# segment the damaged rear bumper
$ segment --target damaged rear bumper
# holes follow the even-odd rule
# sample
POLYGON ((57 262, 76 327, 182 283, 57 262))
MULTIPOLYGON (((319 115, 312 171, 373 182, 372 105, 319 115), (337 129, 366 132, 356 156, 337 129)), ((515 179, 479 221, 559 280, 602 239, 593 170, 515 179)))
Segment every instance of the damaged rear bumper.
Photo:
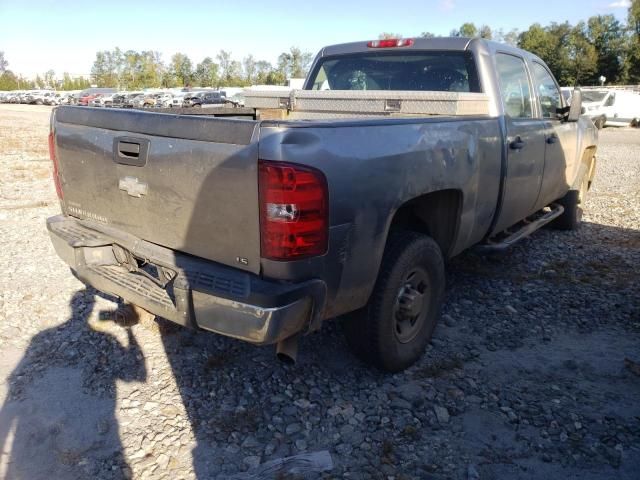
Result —
POLYGON ((71 268, 79 279, 100 291, 120 297, 157 315, 187 327, 197 327, 257 344, 272 344, 298 333, 308 331, 311 325, 318 325, 326 295, 326 286, 320 279, 295 284, 262 279, 255 275, 200 258, 167 249, 100 224, 60 215, 47 219, 47 226, 55 251, 71 268), (151 265, 161 273, 157 277, 135 270, 118 260, 123 251, 145 265, 151 265))

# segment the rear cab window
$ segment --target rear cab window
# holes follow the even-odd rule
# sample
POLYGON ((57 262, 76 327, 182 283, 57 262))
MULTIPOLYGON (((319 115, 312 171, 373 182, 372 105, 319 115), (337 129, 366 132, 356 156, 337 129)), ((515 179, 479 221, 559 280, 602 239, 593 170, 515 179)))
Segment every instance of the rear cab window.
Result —
POLYGON ((387 51, 383 52, 366 52, 322 58, 310 76, 309 90, 355 90, 420 91, 477 92, 481 92, 477 71, 472 53, 465 51, 414 51, 409 52, 387 51))

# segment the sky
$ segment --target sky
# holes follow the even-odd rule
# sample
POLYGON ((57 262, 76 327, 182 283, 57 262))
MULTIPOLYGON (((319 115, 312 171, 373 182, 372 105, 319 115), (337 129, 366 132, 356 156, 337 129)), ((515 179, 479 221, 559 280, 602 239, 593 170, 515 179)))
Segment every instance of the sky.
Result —
POLYGON ((381 32, 394 32, 409 38, 427 30, 437 35, 445 35, 465 22, 490 25, 494 30, 526 29, 531 24, 569 21, 573 24, 597 14, 613 14, 622 21, 626 19, 629 0, 562 0, 554 2, 524 0, 378 0, 262 1, 246 0, 241 2, 194 0, 187 2, 157 0, 90 2, 59 0, 0 0, 0 51, 4 51, 11 71, 31 77, 53 68, 59 78, 64 71, 76 75, 89 75, 97 50, 155 50, 161 52, 166 63, 175 52, 184 52, 196 63, 208 56, 214 57, 220 49, 231 51, 234 58, 240 60, 248 54, 275 63, 279 54, 293 46, 315 53, 324 45, 377 38, 381 32))

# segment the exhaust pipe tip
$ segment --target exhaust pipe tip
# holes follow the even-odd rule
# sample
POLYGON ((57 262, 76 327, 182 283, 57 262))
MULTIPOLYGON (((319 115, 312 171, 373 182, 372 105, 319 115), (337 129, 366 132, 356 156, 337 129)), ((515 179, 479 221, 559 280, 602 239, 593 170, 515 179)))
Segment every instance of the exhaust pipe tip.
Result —
POLYGON ((292 336, 278 342, 276 346, 276 355, 279 360, 286 364, 293 365, 296 363, 297 359, 299 336, 298 333, 292 336))

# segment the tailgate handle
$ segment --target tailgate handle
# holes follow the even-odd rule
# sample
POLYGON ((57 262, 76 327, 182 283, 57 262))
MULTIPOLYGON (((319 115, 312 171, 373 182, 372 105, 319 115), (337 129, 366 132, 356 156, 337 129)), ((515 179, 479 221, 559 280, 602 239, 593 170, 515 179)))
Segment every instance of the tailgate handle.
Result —
POLYGON ((133 166, 142 166, 146 165, 149 144, 149 140, 129 137, 119 137, 114 138, 113 149, 114 160, 118 163, 133 166))

